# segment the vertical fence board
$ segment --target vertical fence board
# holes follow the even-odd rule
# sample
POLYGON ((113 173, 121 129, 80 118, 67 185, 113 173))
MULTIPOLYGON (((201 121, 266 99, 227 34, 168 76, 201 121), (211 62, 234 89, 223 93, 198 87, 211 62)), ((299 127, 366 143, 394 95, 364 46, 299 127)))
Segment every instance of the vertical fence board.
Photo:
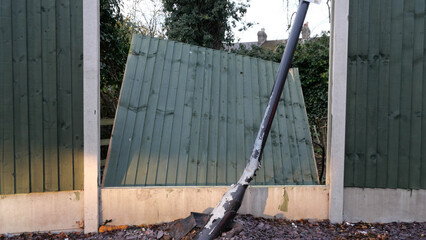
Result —
POLYGON ((177 175, 180 156, 179 152, 183 150, 180 148, 180 144, 177 144, 180 140, 182 133, 183 116, 184 108, 184 100, 186 85, 187 73, 188 69, 187 68, 189 60, 189 45, 180 43, 177 43, 175 47, 181 50, 180 51, 179 64, 176 64, 176 69, 174 69, 178 81, 177 90, 174 106, 174 116, 172 128, 171 141, 170 155, 167 176, 166 185, 175 185, 177 181, 177 175))
MULTIPOLYGON (((207 185, 207 173, 209 170, 208 165, 208 161, 209 141, 211 132, 210 131, 210 113, 211 105, 210 105, 212 82, 212 77, 213 53, 212 49, 205 49, 205 66, 203 74, 204 74, 204 83, 203 88, 199 90, 202 94, 201 99, 198 100, 202 103, 202 108, 200 116, 201 121, 200 132, 200 146, 198 154, 199 163, 197 167, 197 185, 207 185)), ((198 67, 201 68, 201 66, 198 67)))
POLYGON ((12 31, 14 44, 13 45, 13 68, 14 90, 14 118, 15 156, 15 183, 16 193, 26 193, 30 192, 30 174, 29 151, 29 131, 28 96, 28 83, 27 79, 28 75, 27 70, 27 48, 26 5, 26 1, 22 0, 18 0, 16 1, 12 1, 12 17, 13 27, 12 31))
POLYGON ((368 187, 374 187, 376 184, 376 174, 378 153, 377 152, 378 118, 377 114, 378 110, 378 94, 379 88, 378 84, 379 78, 379 65, 380 55, 379 51, 380 29, 379 21, 380 17, 380 0, 374 0, 369 2, 368 45, 367 64, 368 62, 367 90, 366 129, 366 151, 365 162, 366 160, 365 185, 368 187))
POLYGON ((41 0, 27 1, 27 24, 28 48, 28 70, 29 118, 29 139, 30 153, 31 185, 31 192, 43 192, 44 188, 43 175, 44 175, 43 150, 43 119, 42 88, 42 48, 41 25, 41 0))
POLYGON ((83 108, 82 93, 83 89, 82 52, 82 0, 71 1, 41 0, 28 1, 22 0, 12 1, 0 1, 0 70, 1 79, 0 84, 1 91, 0 118, 0 194, 6 194, 83 189, 83 108))
POLYGON ((348 81, 347 88, 347 98, 346 127, 345 150, 344 179, 344 184, 347 186, 352 186, 354 182, 354 168, 356 154, 355 153, 355 142, 356 136, 355 132, 356 90, 356 81, 352 80, 357 78, 357 37, 356 37, 358 29, 358 5, 359 1, 354 1, 350 1, 349 24, 349 36, 355 36, 349 38, 348 49, 348 69, 347 75, 348 79, 353 81, 348 81))
POLYGON ((14 150, 15 152, 14 141, 14 102, 13 91, 14 93, 13 74, 12 51, 13 47, 12 32, 12 0, 1 1, 0 14, 0 79, 0 92, 2 93, 0 97, 1 102, 0 106, 1 110, 0 115, 1 133, 0 138, 1 142, 0 163, 0 194, 11 194, 15 193, 15 183, 14 178, 15 174, 14 157, 14 150))
POLYGON ((168 89, 170 85, 171 71, 172 61, 174 48, 174 44, 165 42, 164 46, 165 50, 164 57, 164 63, 158 91, 158 99, 155 116, 154 134, 152 138, 153 144, 151 148, 150 159, 153 164, 150 163, 151 170, 147 173, 149 178, 151 174, 153 179, 153 184, 164 185, 165 183, 166 170, 165 167, 167 164, 167 158, 161 158, 162 153, 161 151, 162 147, 169 137, 163 135, 164 130, 164 124, 167 113, 166 105, 168 97, 168 89))
POLYGON ((398 166, 399 144, 399 139, 400 135, 399 128, 401 114, 400 113, 400 90, 401 68, 402 46, 402 33, 403 1, 397 0, 392 1, 391 17, 392 21, 391 26, 392 26, 391 45, 390 73, 389 102, 389 139, 388 137, 389 145, 388 176, 388 186, 392 188, 397 188, 398 180, 398 166))
POLYGON ((390 62, 391 30, 391 1, 380 1, 380 40, 379 51, 380 57, 378 83, 379 87, 378 94, 378 123, 377 128, 378 132, 377 139, 377 149, 378 153, 377 160, 377 164, 376 183, 378 187, 385 187, 387 183, 388 151, 388 146, 389 126, 388 122, 389 102, 389 74, 390 68, 389 66, 390 62))
POLYGON ((212 61, 216 64, 212 64, 211 94, 210 113, 211 119, 209 137, 209 146, 207 180, 207 185, 216 185, 217 167, 218 160, 219 136, 219 116, 220 94, 219 96, 220 88, 220 73, 219 69, 221 68, 220 61, 221 63, 221 56, 219 51, 213 51, 212 61))
POLYGON ((402 64, 402 70, 400 103, 401 108, 400 115, 401 113, 400 124, 400 134, 399 143, 400 149, 398 158, 398 188, 409 188, 409 175, 410 155, 411 111, 411 101, 413 77, 413 63, 414 23, 414 1, 404 1, 403 23, 402 56, 401 60, 402 64))
POLYGON ((44 155, 44 178, 45 180, 44 187, 46 191, 55 191, 59 190, 58 154, 58 137, 57 90, 57 61, 56 56, 57 52, 56 35, 56 0, 44 0, 41 2, 43 11, 42 12, 42 52, 43 64, 42 68, 43 76, 43 129, 44 155))
POLYGON ((422 87, 425 76, 423 69, 424 53, 425 45, 424 41, 425 29, 425 1, 416 0, 413 11, 414 16, 413 31, 414 35, 413 44, 412 72, 413 78, 411 86, 412 97, 411 100, 411 120, 410 124, 411 128, 410 135, 410 148, 409 150, 410 162, 408 170, 408 184, 411 188, 418 189, 421 187, 420 183, 421 159, 422 161, 421 148, 421 144, 422 138, 421 134, 422 128, 421 122, 422 112, 422 97, 424 93, 422 87))
POLYGON ((426 122, 424 93, 426 85, 424 80, 425 62, 425 22, 426 14, 424 1, 384 0, 350 0, 350 23, 348 57, 348 85, 345 176, 345 187, 368 187, 417 189, 424 188, 425 176, 422 171, 425 164, 426 146, 424 138, 426 122), (352 64, 357 57, 356 75, 352 64), (368 42, 364 41, 367 37, 368 42))
POLYGON ((58 147, 59 169, 59 190, 73 190, 73 155, 72 157, 73 140, 72 131, 73 133, 72 116, 73 109, 72 102, 72 92, 71 59, 71 33, 70 0, 65 0, 57 3, 56 7, 57 31, 57 75, 58 119, 58 147))
POLYGON ((72 96, 72 118, 73 156, 73 189, 83 190, 84 159, 83 150, 83 85, 83 43, 83 19, 82 0, 74 0, 70 2, 71 26, 71 52, 72 96))

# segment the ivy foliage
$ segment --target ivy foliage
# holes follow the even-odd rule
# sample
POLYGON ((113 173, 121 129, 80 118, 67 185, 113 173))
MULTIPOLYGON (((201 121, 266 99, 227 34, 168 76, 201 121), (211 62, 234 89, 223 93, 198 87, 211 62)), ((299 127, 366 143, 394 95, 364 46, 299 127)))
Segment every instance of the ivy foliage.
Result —
POLYGON ((101 79, 100 83, 101 87, 101 113, 103 117, 113 118, 115 114, 116 106, 125 67, 128 52, 129 50, 131 33, 130 35, 129 30, 123 27, 123 17, 120 11, 121 0, 100 0, 100 75, 101 79))
MULTIPOLYGON (((327 117, 328 87, 329 53, 329 34, 324 32, 320 36, 308 39, 303 44, 299 43, 295 52, 292 64, 292 67, 298 68, 306 107, 309 120, 313 124, 327 117)), ((283 43, 274 50, 265 49, 254 45, 249 49, 240 44, 240 48, 231 51, 235 53, 264 59, 276 62, 280 62, 285 46, 283 43)))
POLYGON ((165 25, 166 35, 169 39, 205 47, 217 49, 222 49, 224 44, 229 46, 234 40, 234 35, 231 28, 235 28, 238 22, 242 23, 241 31, 252 25, 251 23, 245 23, 241 20, 246 13, 249 6, 249 0, 236 2, 231 0, 162 0, 165 16, 165 25))

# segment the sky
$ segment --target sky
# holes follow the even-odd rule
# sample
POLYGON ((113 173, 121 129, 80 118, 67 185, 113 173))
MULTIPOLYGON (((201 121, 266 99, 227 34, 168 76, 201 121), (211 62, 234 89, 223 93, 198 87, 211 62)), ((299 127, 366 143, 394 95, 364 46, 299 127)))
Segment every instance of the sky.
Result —
MULTIPOLYGON (((250 0, 250 5, 244 18, 245 22, 251 22, 258 23, 244 32, 238 32, 238 26, 234 30, 236 40, 240 39, 240 42, 253 42, 257 41, 257 33, 261 28, 265 28, 268 40, 287 39, 288 35, 287 27, 288 23, 287 18, 291 16, 291 14, 297 11, 299 0, 250 0), (287 9, 287 1, 289 6, 287 9)), ((311 36, 315 36, 323 31, 329 31, 330 27, 328 9, 326 2, 328 0, 322 0, 322 4, 310 4, 305 22, 308 22, 311 32, 311 36)), ((147 9, 150 11, 156 7, 153 7, 152 2, 161 2, 158 0, 139 0, 138 8, 142 11, 147 9)), ((124 14, 127 14, 131 11, 132 5, 135 0, 123 0, 124 9, 124 14)), ((233 0, 236 1, 246 1, 244 0, 233 0)))
MULTIPOLYGON (((247 22, 257 22, 258 24, 243 32, 238 32, 235 28, 234 32, 235 36, 240 39, 241 42, 253 42, 257 41, 257 33, 261 28, 265 28, 268 40, 286 39, 288 37, 287 24, 288 26, 287 15, 291 16, 292 13, 297 11, 298 1, 294 0, 290 0, 289 7, 289 14, 287 14, 287 0, 250 0, 250 7, 247 12, 244 20, 247 22)), ((329 31, 330 27, 328 11, 326 0, 322 0, 321 4, 310 4, 305 22, 308 22, 311 32, 311 36, 319 34, 323 31, 329 31)))

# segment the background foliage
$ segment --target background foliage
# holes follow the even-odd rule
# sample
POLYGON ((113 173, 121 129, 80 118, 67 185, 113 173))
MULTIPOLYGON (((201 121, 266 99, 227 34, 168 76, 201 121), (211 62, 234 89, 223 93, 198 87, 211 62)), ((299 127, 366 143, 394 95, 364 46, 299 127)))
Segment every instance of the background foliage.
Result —
MULTIPOLYGON (((249 6, 248 1, 243 2, 239 2, 228 0, 162 0, 165 14, 166 12, 165 23, 166 34, 169 39, 196 45, 210 48, 219 49, 223 48, 223 44, 228 45, 234 42, 234 35, 231 29, 236 27, 237 22, 243 22, 242 19, 246 12, 249 6)), ((251 23, 243 23, 242 31, 253 24, 251 23)))
POLYGON ((100 58, 101 62, 100 67, 101 82, 100 80, 101 90, 101 117, 114 118, 116 107, 126 62, 127 54, 129 50, 131 34, 129 28, 124 28, 124 19, 120 11, 120 0, 100 0, 100 58))
MULTIPOLYGON (((324 32, 321 36, 308 39, 302 44, 298 44, 291 66, 299 69, 300 77, 306 105, 308 116, 311 123, 315 123, 316 119, 320 119, 327 116, 328 86, 329 51, 329 34, 324 32)), ((285 47, 284 43, 278 46, 275 50, 268 50, 254 45, 249 49, 240 44, 240 48, 231 51, 238 54, 246 55, 276 62, 280 62, 285 47)))
MULTIPOLYGON (((329 34, 324 32, 320 36, 314 37, 299 43, 294 55, 292 66, 298 68, 308 117, 310 124, 311 130, 317 162, 317 166, 320 178, 320 182, 324 183, 325 156, 327 129, 328 88, 329 60, 329 34)), ((284 42, 278 46, 275 50, 268 50, 254 45, 249 49, 242 44, 239 49, 232 50, 234 53, 246 55, 276 62, 280 62, 285 46, 284 42)))

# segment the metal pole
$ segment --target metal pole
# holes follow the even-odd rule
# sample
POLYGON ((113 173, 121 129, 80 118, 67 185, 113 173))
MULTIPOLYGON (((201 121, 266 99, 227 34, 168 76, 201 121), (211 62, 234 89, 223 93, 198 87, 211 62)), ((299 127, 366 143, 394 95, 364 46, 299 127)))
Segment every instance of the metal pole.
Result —
POLYGON ((250 160, 237 184, 232 185, 222 198, 220 202, 212 212, 209 220, 200 233, 197 239, 202 240, 207 240, 216 238, 232 220, 240 207, 243 199, 246 188, 255 175, 255 173, 260 167, 261 156, 266 142, 283 88, 286 80, 302 27, 309 5, 306 0, 301 0, 283 55, 273 89, 259 129, 257 137, 255 141, 250 160))

